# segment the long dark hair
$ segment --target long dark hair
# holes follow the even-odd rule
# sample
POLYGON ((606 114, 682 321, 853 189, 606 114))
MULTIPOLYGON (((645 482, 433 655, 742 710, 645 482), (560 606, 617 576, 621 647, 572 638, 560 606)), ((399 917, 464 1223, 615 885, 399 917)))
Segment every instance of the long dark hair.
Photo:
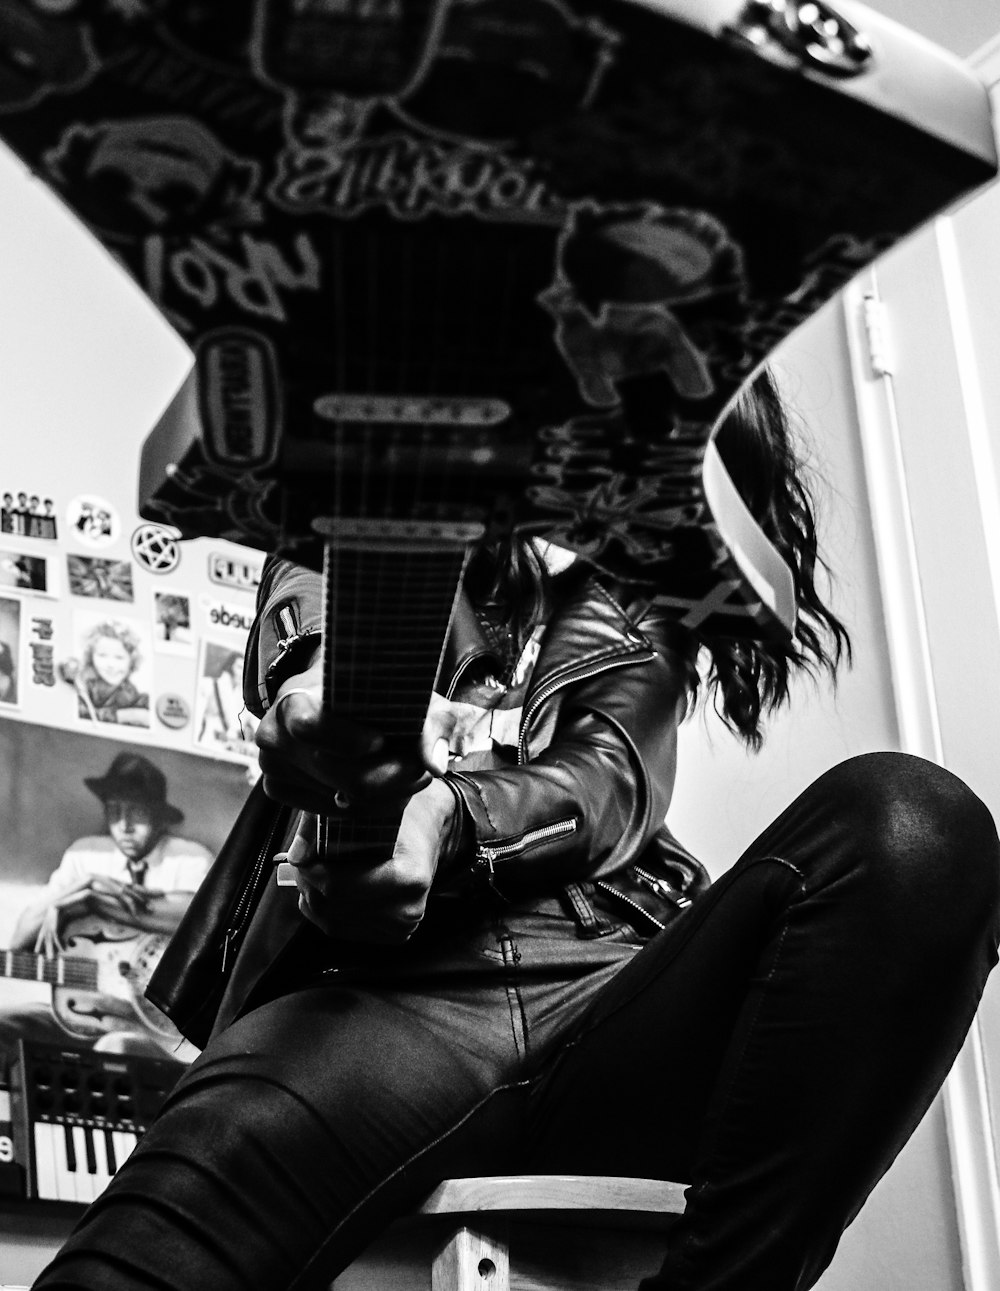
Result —
POLYGON ((762 743, 761 719, 787 701, 793 671, 828 672, 834 679, 841 663, 852 659, 848 630, 822 598, 816 582, 818 572, 827 570, 818 550, 815 504, 802 462, 796 451, 789 416, 770 370, 764 369, 741 394, 714 439, 724 464, 757 523, 791 570, 799 615, 795 634, 789 641, 760 643, 733 639, 701 640, 711 659, 708 681, 714 704, 724 721, 754 749, 762 743))
MULTIPOLYGON (((797 629, 792 640, 761 642, 732 638, 704 637, 677 629, 674 642, 686 662, 688 690, 693 702, 702 683, 697 661, 704 650, 709 661, 705 681, 716 710, 727 725, 755 750, 762 744, 762 719, 787 701, 791 676, 796 670, 827 671, 834 678, 841 663, 850 661, 851 649, 847 630, 823 599, 816 584, 817 573, 826 568, 818 552, 815 506, 803 465, 795 449, 790 419, 771 373, 765 368, 743 391, 717 432, 715 443, 730 476, 763 532, 792 571, 798 614, 797 629)), ((552 582, 533 545, 514 536, 484 547, 474 556, 467 587, 496 630, 500 624, 508 642, 507 661, 547 612, 552 582)))

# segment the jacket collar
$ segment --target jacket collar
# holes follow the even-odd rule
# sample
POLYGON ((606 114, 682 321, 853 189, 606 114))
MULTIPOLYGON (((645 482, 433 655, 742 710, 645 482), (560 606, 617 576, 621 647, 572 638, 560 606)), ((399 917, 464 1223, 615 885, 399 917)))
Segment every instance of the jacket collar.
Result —
MULTIPOLYGON (((581 568, 574 567, 555 580, 554 590, 556 602, 551 622, 558 622, 558 632, 546 631, 532 676, 531 693, 554 681, 569 681, 577 673, 607 660, 649 654, 654 648, 610 593, 581 568)), ((450 696, 461 673, 474 660, 488 658, 499 664, 485 637, 477 616, 464 590, 460 590, 440 668, 438 690, 450 696)))

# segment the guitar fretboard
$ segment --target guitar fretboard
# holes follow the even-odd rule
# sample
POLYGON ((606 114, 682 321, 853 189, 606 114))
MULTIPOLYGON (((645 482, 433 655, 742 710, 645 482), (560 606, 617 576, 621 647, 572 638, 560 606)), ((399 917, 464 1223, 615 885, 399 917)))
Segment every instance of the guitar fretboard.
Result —
MULTIPOLYGON (((324 673, 328 707, 383 734, 390 748, 412 749, 421 732, 468 550, 465 542, 407 542, 385 535, 366 539, 365 544, 333 538, 327 545, 325 570, 324 673)), ((327 855, 366 852, 375 860, 390 856, 398 832, 401 813, 383 810, 369 816, 356 812, 327 819, 325 845, 327 855)))
POLYGON ((96 961, 78 956, 51 956, 30 952, 9 949, 0 952, 0 974, 7 978, 42 982, 54 986, 67 986, 90 990, 96 989, 98 972, 96 961))

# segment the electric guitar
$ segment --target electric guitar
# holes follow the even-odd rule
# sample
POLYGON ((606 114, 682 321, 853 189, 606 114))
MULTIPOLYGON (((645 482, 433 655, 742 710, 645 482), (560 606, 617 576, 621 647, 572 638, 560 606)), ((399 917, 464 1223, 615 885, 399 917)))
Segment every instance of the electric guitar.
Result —
POLYGON ((0 978, 46 983, 52 988, 51 1004, 54 1017, 69 1035, 92 1043, 113 1032, 136 1035, 153 1040, 169 1055, 176 1058, 184 1039, 166 1016, 145 998, 144 990, 168 940, 159 934, 133 932, 89 915, 69 922, 63 937, 65 952, 51 955, 12 949, 0 950, 0 978))
MULTIPOLYGON (((871 260, 997 171, 987 94, 962 64, 851 0, 242 0, 79 0, 50 7, 12 0, 0 12, 0 133, 130 272, 193 349, 193 369, 143 447, 140 511, 189 535, 226 538, 327 568, 327 700, 399 739, 419 732, 467 550, 483 533, 541 535, 636 586, 698 633, 763 638, 795 631, 793 578, 744 505, 711 442, 727 407, 779 343, 871 260)), ((338 845, 355 848, 372 822, 337 824, 338 845)))

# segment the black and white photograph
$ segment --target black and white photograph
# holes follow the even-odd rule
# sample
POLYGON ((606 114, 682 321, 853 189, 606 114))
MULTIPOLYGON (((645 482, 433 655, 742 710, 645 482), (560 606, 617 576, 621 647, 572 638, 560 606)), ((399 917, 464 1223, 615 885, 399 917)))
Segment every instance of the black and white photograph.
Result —
POLYGON ((191 599, 189 595, 178 592, 156 590, 153 594, 154 618, 154 640, 156 649, 163 652, 187 655, 193 654, 195 642, 191 616, 191 599))
POLYGON ((0 595, 0 705, 13 707, 18 705, 21 691, 20 659, 21 653, 21 623, 22 607, 20 601, 0 595))
POLYGON ((58 535, 53 498, 43 497, 36 493, 4 491, 0 497, 0 534, 54 541, 58 535))
POLYGON ((244 652, 228 643, 206 639, 202 642, 198 682, 193 719, 194 742, 204 750, 238 755, 256 763, 256 750, 254 739, 259 719, 247 708, 243 692, 244 652))
POLYGON ((69 590, 71 595, 80 597, 130 603, 134 601, 134 581, 131 561, 70 553, 67 557, 67 573, 69 590))
POLYGON ((0 0, 0 1291, 1000 1291, 1000 8, 987 0, 0 0))
POLYGON ((58 733, 26 723, 0 725, 0 748, 5 764, 22 766, 34 790, 25 797, 0 787, 6 832, 0 884, 0 1055, 16 1056, 18 1040, 166 1061, 189 1061, 194 1053, 167 1018, 143 996, 144 986, 164 951, 169 935, 199 887, 222 841, 222 820, 239 805, 245 786, 236 768, 188 754, 145 749, 84 734, 58 733), (57 803, 51 799, 55 784, 60 790, 57 803))
POLYGON ((52 567, 49 557, 19 550, 0 547, 0 591, 16 591, 44 595, 53 595, 56 589, 52 585, 52 567))
POLYGON ((74 616, 75 653, 57 663, 57 670, 63 683, 72 690, 79 721, 142 727, 150 726, 151 632, 138 621, 108 617, 101 613, 78 611, 74 616))

